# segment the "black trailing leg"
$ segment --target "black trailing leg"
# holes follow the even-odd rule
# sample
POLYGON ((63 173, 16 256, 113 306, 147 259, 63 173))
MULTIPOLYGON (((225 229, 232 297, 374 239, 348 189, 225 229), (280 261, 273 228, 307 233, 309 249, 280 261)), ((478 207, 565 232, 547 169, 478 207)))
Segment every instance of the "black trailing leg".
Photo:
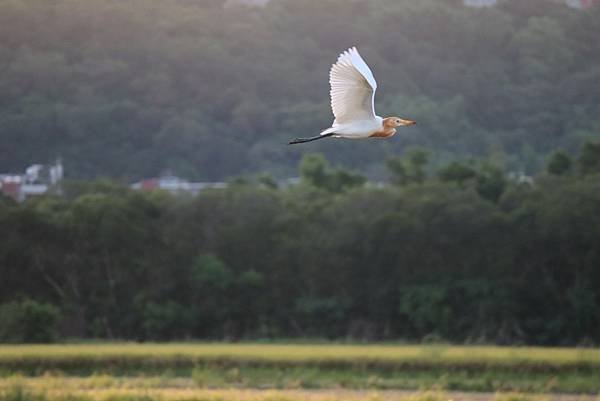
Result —
POLYGON ((298 138, 294 139, 289 142, 289 145, 296 144, 304 143, 313 141, 329 137, 330 137, 336 134, 333 133, 329 133, 321 135, 320 135, 308 138, 298 138))

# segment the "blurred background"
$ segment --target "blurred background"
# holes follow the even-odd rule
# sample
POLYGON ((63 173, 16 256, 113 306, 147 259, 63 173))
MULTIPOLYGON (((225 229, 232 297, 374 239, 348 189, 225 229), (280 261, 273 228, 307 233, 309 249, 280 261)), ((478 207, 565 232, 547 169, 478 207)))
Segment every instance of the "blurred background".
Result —
POLYGON ((372 341, 392 340, 503 344, 590 345, 600 342, 600 5, 596 1, 494 0, 245 0, 1 0, 0 5, 0 311, 0 342, 45 342, 80 338, 141 340, 314 338, 372 341), (380 83, 375 105, 380 115, 399 115, 419 122, 387 141, 323 141, 289 148, 289 138, 314 135, 331 124, 328 72, 340 52, 356 44, 380 83))
POLYGON ((62 156, 70 178, 112 177, 131 181, 168 172, 190 179, 216 182, 236 175, 267 171, 279 178, 293 177, 302 151, 318 149, 336 164, 354 167, 375 180, 387 176, 381 160, 416 145, 434 150, 436 166, 461 156, 501 155, 509 169, 529 173, 539 171, 549 153, 559 148, 575 153, 585 139, 598 135, 600 65, 599 10, 588 1, 553 1, 549 0, 501 1, 450 1, 365 0, 335 1, 290 0, 256 1, 189 0, 159 1, 23 1, 13 0, 0 3, 0 98, 1 172, 18 171, 35 162, 45 163, 62 156), (401 115, 418 120, 420 126, 403 131, 400 139, 365 144, 348 141, 330 141, 301 148, 282 147, 290 137, 313 135, 330 125, 328 71, 340 52, 356 44, 380 83, 376 101, 379 115, 401 115))

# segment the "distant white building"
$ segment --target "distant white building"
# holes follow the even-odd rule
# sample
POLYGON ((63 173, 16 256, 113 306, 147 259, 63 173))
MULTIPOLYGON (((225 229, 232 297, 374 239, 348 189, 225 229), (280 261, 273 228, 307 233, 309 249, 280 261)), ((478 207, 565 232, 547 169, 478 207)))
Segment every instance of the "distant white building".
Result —
POLYGON ((201 191, 205 189, 214 188, 219 189, 226 188, 228 184, 221 182, 191 182, 175 176, 169 175, 156 178, 145 179, 131 185, 131 189, 150 191, 158 189, 170 192, 171 193, 178 194, 187 193, 195 196, 201 191))
POLYGON ((26 168, 25 173, 21 174, 0 174, 0 192, 16 201, 21 202, 31 196, 38 196, 46 193, 53 186, 59 183, 63 178, 64 168, 63 170, 62 162, 59 158, 54 164, 50 165, 35 164, 26 168))
POLYGON ((510 180, 519 184, 526 184, 532 186, 535 184, 533 177, 525 174, 525 173, 521 171, 516 171, 518 172, 509 172, 507 176, 510 180))

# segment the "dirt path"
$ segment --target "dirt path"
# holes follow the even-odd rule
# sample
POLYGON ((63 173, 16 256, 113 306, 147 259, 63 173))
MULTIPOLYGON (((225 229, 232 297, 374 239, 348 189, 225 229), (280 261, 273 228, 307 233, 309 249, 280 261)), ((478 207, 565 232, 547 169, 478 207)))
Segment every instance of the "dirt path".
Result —
POLYGON ((512 396, 506 393, 500 397, 495 393, 459 392, 445 391, 433 392, 397 390, 299 389, 259 389, 225 388, 212 389, 199 387, 189 378, 118 378, 100 375, 95 377, 85 378, 44 376, 40 377, 18 377, 11 379, 0 379, 0 392, 16 385, 21 386, 31 391, 60 397, 66 395, 86 395, 91 400, 103 401, 119 395, 126 396, 144 395, 160 401, 208 400, 213 401, 405 401, 600 401, 599 396, 591 395, 555 393, 539 394, 522 393, 512 396))
MULTIPOLYGON (((90 389, 70 391, 51 390, 47 393, 68 394, 86 394, 93 400, 118 399, 119 395, 143 395, 163 401, 202 400, 229 401, 491 401, 497 398, 498 393, 445 392, 427 392, 396 390, 362 390, 328 389, 308 390, 304 389, 292 390, 223 389, 162 388, 158 389, 116 389, 105 388, 101 389, 90 389)), ((510 393, 505 393, 501 401, 596 401, 600 399, 596 396, 591 395, 561 394, 552 393, 546 394, 534 394, 520 393, 511 398, 510 393)))
MULTIPOLYGON (((494 393, 460 392, 445 391, 438 393, 432 393, 430 400, 422 396, 426 393, 407 390, 347 390, 343 389, 339 390, 320 389, 318 390, 283 390, 274 392, 271 390, 248 390, 250 393, 265 394, 269 392, 284 396, 288 396, 293 399, 299 399, 309 401, 314 401, 327 399, 338 400, 382 400, 386 401, 405 400, 409 397, 420 394, 422 397, 417 398, 413 401, 436 401, 439 395, 441 400, 456 401, 491 401, 498 395, 494 393)), ((543 400, 562 401, 597 401, 599 397, 592 395, 564 394, 536 394, 528 395, 520 393, 527 398, 543 400)), ((515 399, 506 401, 521 401, 523 398, 515 399)))

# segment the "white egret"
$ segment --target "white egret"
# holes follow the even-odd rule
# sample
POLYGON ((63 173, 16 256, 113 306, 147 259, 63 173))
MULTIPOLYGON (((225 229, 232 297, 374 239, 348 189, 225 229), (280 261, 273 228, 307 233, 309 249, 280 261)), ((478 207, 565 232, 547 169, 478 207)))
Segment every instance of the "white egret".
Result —
POLYGON ((308 142, 329 137, 354 139, 377 138, 386 138, 395 135, 397 127, 402 126, 415 125, 415 121, 394 117, 383 118, 375 114, 374 101, 377 84, 370 69, 354 46, 340 55, 337 61, 330 70, 330 86, 331 106, 335 119, 331 127, 323 131, 319 135, 307 138, 296 138, 288 143, 295 144, 308 142))

